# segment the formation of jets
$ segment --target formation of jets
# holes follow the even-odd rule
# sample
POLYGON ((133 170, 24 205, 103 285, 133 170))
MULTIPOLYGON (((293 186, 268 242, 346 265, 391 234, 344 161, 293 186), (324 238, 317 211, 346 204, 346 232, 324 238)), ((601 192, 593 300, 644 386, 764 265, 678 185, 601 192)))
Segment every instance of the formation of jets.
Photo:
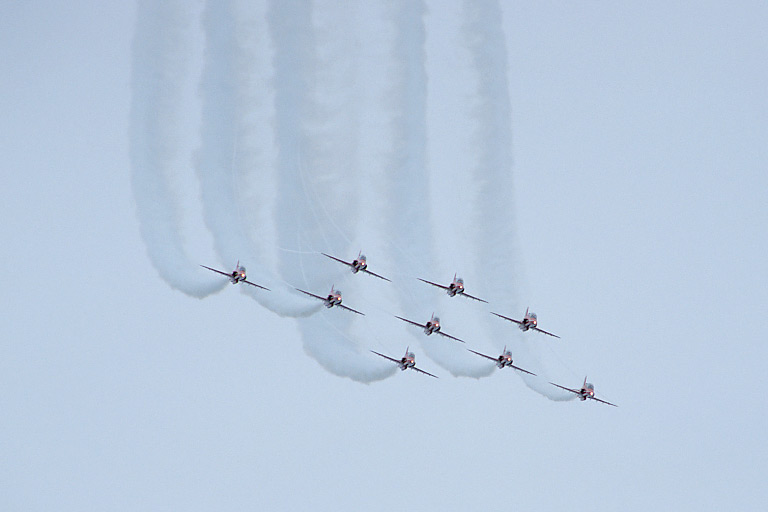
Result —
MULTIPOLYGON (((333 286, 326 296, 317 295, 296 287, 296 290, 308 296, 321 301, 329 309, 335 307, 363 316, 363 313, 342 304, 342 293, 333 286)), ((527 309, 521 321, 495 312, 490 312, 496 316, 514 323, 524 332, 532 330, 557 338, 561 337, 538 327, 537 315, 527 309)), ((459 295, 487 304, 485 300, 466 293, 463 279, 454 274, 452 282, 446 286, 419 278, 420 281, 442 289, 451 297, 459 295)), ((232 284, 245 283, 266 291, 271 291, 264 286, 248 281, 245 267, 238 261, 231 273, 202 265, 200 266, 228 278, 232 284)), ((350 262, 325 253, 320 254, 349 267, 353 273, 362 272, 389 282, 390 280, 369 270, 366 257, 360 251, 357 257, 350 262)), ((463 343, 461 339, 442 332, 439 318, 433 313, 429 321, 423 324, 395 315, 398 319, 422 329, 426 335, 436 334, 463 343)), ((537 374, 514 365, 511 352, 505 347, 501 354, 495 357, 469 349, 468 351, 494 362, 497 367, 501 369, 508 367, 533 376, 537 374)), ((587 383, 585 377, 582 388, 574 389, 550 382, 553 386, 577 395, 581 401, 592 400, 616 407, 617 405, 595 397, 594 385, 587 383)), ((370 352, 397 364, 401 370, 411 369, 435 378, 436 376, 415 366, 415 356, 408 347, 403 357, 399 360, 372 350, 370 352)))

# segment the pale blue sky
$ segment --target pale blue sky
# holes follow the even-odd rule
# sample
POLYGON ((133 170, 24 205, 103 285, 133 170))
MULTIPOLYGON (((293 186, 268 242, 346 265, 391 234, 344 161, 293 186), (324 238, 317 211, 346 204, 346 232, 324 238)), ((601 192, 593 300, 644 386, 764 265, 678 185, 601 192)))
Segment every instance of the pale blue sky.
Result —
MULTIPOLYGON (((767 499, 763 478, 768 466, 764 404, 766 269, 765 149, 768 132, 766 5, 760 2, 626 5, 592 2, 502 3, 509 61, 517 238, 523 281, 516 298, 532 305, 561 340, 542 339, 541 354, 566 385, 579 386, 584 373, 618 409, 591 403, 549 401, 506 371, 481 379, 454 378, 424 356, 418 365, 441 375, 438 381, 408 372, 366 386, 330 374, 304 352, 297 322, 274 315, 231 288, 199 301, 167 287, 149 262, 136 218, 128 161, 131 54, 136 6, 81 2, 68 6, 38 2, 6 4, 0 17, 0 132, 4 186, 0 188, 3 326, 0 341, 0 504, 2 510, 290 510, 387 510, 397 506, 444 510, 517 508, 546 510, 755 509, 767 499)), ((447 149, 430 155, 430 164, 447 185, 456 180, 450 116, 462 106, 461 59, 452 60, 459 5, 429 2, 426 16, 431 145, 447 149)), ((453 219, 434 219, 437 232, 453 219)))

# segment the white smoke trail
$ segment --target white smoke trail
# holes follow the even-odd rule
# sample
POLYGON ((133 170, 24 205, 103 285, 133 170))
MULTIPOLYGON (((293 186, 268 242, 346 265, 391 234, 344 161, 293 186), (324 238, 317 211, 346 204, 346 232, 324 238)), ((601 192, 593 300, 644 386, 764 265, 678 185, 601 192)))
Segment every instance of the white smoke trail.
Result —
MULTIPOLYGON (((385 8, 383 16, 391 35, 387 42, 389 50, 386 56, 388 85, 381 110, 386 123, 384 139, 389 145, 384 149, 382 191, 389 200, 382 207, 382 216, 387 222, 383 225, 382 237, 390 242, 384 252, 387 259, 398 272, 397 278, 408 277, 407 269, 418 267, 420 261, 432 261, 432 256, 429 199, 429 183, 427 171, 425 118, 427 83, 424 55, 425 32, 423 19, 425 8, 423 2, 403 0, 389 3, 385 8)), ((432 307, 426 290, 413 286, 413 283, 399 285, 405 288, 396 296, 400 306, 399 315, 419 321, 432 307)), ((424 349, 433 345, 418 337, 416 343, 403 342, 386 344, 390 354, 400 354, 407 344, 414 345, 421 342, 424 349)), ((402 325, 398 331, 410 337, 414 331, 402 325)))
MULTIPOLYGON (((520 289, 520 274, 515 262, 519 260, 515 225, 511 151, 512 135, 506 43, 502 23, 503 16, 498 0, 465 0, 463 7, 463 33, 476 79, 476 88, 470 111, 470 118, 473 125, 472 144, 476 157, 475 164, 472 168, 472 179, 477 185, 478 200, 471 201, 475 208, 471 221, 474 236, 472 244, 483 257, 477 264, 476 272, 482 273, 485 286, 493 300, 493 307, 501 309, 500 313, 516 317, 522 313, 523 306, 519 301, 515 292, 520 289)), ((531 333, 526 337, 512 324, 499 319, 490 324, 494 339, 502 340, 524 367, 529 366, 539 377, 519 374, 529 388, 553 400, 571 399, 549 384, 541 355, 541 344, 550 341, 533 338, 531 333)))
MULTIPOLYGON (((278 202, 275 214, 280 246, 292 250, 283 252, 278 267, 282 279, 311 293, 324 296, 333 285, 346 289, 345 299, 353 308, 358 284, 351 284, 352 294, 346 286, 350 279, 342 268, 331 266, 319 254, 307 255, 308 251, 335 253, 348 259, 357 228, 358 159, 356 155, 356 124, 354 100, 355 67, 353 46, 349 42, 351 35, 343 29, 355 25, 338 23, 350 15, 347 3, 325 4, 322 13, 313 13, 310 1, 270 1, 267 18, 274 47, 273 62, 275 89, 275 137, 277 148, 278 202)), ((380 379, 392 374, 394 370, 376 360, 350 332, 355 315, 335 308, 299 321, 305 351, 332 373, 365 382, 380 379)), ((317 312, 317 301, 296 293, 296 301, 317 312)))
POLYGON ((267 195, 260 191, 269 190, 274 180, 272 168, 265 165, 259 148, 249 136, 253 134, 252 118, 258 118, 257 112, 267 105, 252 90, 255 71, 252 64, 260 57, 265 67, 264 52, 256 48, 248 36, 257 26, 242 26, 258 17, 244 15, 253 13, 254 5, 231 0, 207 2, 202 18, 205 40, 204 63, 200 86, 202 106, 201 131, 201 145, 197 157, 197 169, 206 224, 214 235, 215 248, 227 268, 238 261, 247 267, 249 280, 268 287, 272 292, 267 292, 250 287, 239 288, 270 310, 280 314, 293 316, 310 314, 309 310, 294 299, 285 286, 266 266, 268 252, 264 248, 272 243, 265 232, 257 233, 259 240, 256 244, 247 226, 267 224, 263 203, 267 201, 267 195), (257 187, 247 186, 245 178, 248 174, 258 176, 257 187), (247 187, 248 193, 241 192, 247 187))
MULTIPOLYGON (((426 10, 424 2, 404 1, 389 4, 385 12, 385 20, 391 25, 392 37, 388 59, 390 85, 385 97, 383 113, 387 114, 387 140, 389 144, 385 165, 387 178, 385 188, 389 202, 385 205, 383 217, 388 221, 384 227, 383 238, 390 241, 387 251, 388 257, 404 281, 398 282, 397 300, 400 305, 399 315, 420 322, 426 322, 434 311, 439 315, 446 311, 452 313, 441 318, 445 332, 458 335, 455 329, 463 328, 465 333, 471 333, 472 321, 466 322, 463 313, 474 307, 461 297, 449 299, 441 290, 417 281, 416 276, 447 284, 453 275, 437 272, 441 269, 436 264, 431 202, 432 198, 427 148, 427 95, 428 87, 425 44, 426 40, 425 16, 426 10)), ((401 329, 420 346, 430 359, 456 376, 480 377, 489 373, 493 367, 475 359, 465 349, 464 345, 436 335, 427 337, 415 327, 404 325, 401 329)))
MULTIPOLYGON (((250 252, 242 223, 236 209, 234 160, 237 141, 238 122, 237 83, 236 54, 239 49, 235 28, 235 19, 232 0, 207 2, 203 12, 202 21, 206 42, 200 88, 202 103, 201 126, 201 146, 197 155, 197 171, 200 182, 206 223, 213 234, 217 251, 226 265, 230 266, 250 252)), ((252 280, 260 281, 253 264, 248 263, 249 275, 252 280)))
POLYGON ((192 296, 202 298, 223 288, 226 283, 205 274, 187 255, 181 233, 178 196, 175 190, 174 176, 180 173, 187 164, 182 157, 181 148, 183 90, 189 71, 188 49, 194 36, 192 29, 195 7, 188 2, 163 2, 139 1, 136 28, 133 44, 130 152, 132 171, 132 183, 140 227, 150 260, 162 278, 172 287, 192 296))
POLYGON ((274 120, 274 97, 272 85, 271 62, 272 50, 266 22, 267 5, 265 1, 233 0, 234 30, 237 44, 233 50, 233 74, 237 131, 233 150, 235 166, 233 183, 237 209, 242 228, 248 235, 252 257, 264 268, 276 274, 277 255, 276 250, 276 227, 272 219, 276 193, 274 134, 272 128, 274 120))

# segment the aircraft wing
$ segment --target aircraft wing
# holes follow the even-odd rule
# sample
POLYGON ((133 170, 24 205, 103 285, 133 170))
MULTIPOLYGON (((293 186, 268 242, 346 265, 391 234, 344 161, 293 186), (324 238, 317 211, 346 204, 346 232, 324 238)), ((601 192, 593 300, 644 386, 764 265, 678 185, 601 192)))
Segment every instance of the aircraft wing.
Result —
POLYGON ((530 327, 533 329, 540 332, 551 336, 556 338, 560 338, 560 337, 556 335, 549 332, 543 330, 537 327, 530 327))
POLYGON ((371 351, 371 352, 382 357, 391 361, 398 364, 398 366, 401 362, 401 361, 377 352, 372 350, 371 351))
POLYGON ((420 278, 416 278, 419 280, 428 284, 435 286, 444 290, 448 290, 449 288, 446 286, 445 286, 432 282, 420 278))
POLYGON ((592 396, 588 396, 587 398, 609 405, 616 407, 619 407, 616 405, 611 403, 600 399, 592 396))
POLYGON ((475 351, 470 349, 467 349, 467 350, 480 356, 488 359, 495 362, 498 362, 498 359, 475 351))
POLYGON ((338 304, 337 307, 339 307, 343 309, 351 312, 356 313, 360 315, 365 316, 364 313, 362 313, 349 307, 345 306, 341 304, 338 304))
POLYGON ((464 343, 466 343, 464 341, 460 339, 442 332, 442 330, 437 330, 436 333, 448 338, 464 343))
POLYGON ((373 276, 389 282, 391 282, 392 281, 388 279, 369 270, 366 269, 362 271, 373 276))
POLYGON ((305 291, 297 288, 294 288, 298 291, 307 295, 315 298, 320 300, 324 302, 326 301, 326 297, 322 297, 305 291))
POLYGON ((209 267, 208 267, 204 265, 199 265, 202 267, 215 272, 224 276, 230 278, 233 276, 229 273, 226 273, 222 271, 209 267))
POLYGON ((508 366, 520 371, 531 375, 536 376, 536 374, 521 368, 514 365, 509 364, 508 366))
POLYGON ((578 395, 581 395, 580 391, 565 387, 559 385, 551 382, 549 383, 555 386, 564 390, 566 390, 578 395))
POLYGON ((438 377, 432 374, 418 368, 414 366, 410 367, 410 368, 416 371, 427 375, 435 378, 439 378, 438 377))
POLYGON ((492 312, 491 313, 499 317, 520 325, 522 324, 522 322, 503 315, 492 312))
POLYGON ((466 293, 467 292, 462 292, 460 295, 466 296, 468 298, 485 303, 487 304, 488 302, 484 300, 477 297, 475 297, 466 293))
POLYGON ((254 283, 246 280, 241 281, 244 282, 255 287, 266 290, 267 291, 271 291, 271 290, 265 287, 254 283))
POLYGON ((336 261, 344 264, 348 266, 352 266, 352 264, 351 263, 335 257, 327 254, 325 253, 320 253, 327 257, 332 259, 336 261))
POLYGON ((425 328, 425 325, 424 324, 420 324, 416 322, 397 316, 396 314, 395 317, 413 325, 414 325, 423 329, 425 328))

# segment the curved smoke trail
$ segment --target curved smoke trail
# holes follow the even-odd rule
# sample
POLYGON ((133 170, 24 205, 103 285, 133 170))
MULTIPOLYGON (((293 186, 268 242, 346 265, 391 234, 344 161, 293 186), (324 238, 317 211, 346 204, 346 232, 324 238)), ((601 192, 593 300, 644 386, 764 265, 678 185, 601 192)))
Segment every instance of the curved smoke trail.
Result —
POLYGON ((132 183, 141 233, 150 259, 160 275, 172 287, 192 296, 201 298, 222 289, 226 283, 200 273, 196 262, 192 262, 186 252, 181 234, 180 207, 174 187, 174 176, 181 173, 186 164, 181 154, 181 131, 184 85, 188 78, 190 64, 187 51, 194 34, 192 30, 193 12, 188 2, 163 2, 140 1, 138 6, 136 31, 133 43, 131 117, 130 131, 131 135, 130 155, 132 168, 132 183))
MULTIPOLYGON (((463 8, 463 32, 475 78, 475 92, 469 116, 473 123, 472 144, 476 158, 472 171, 473 179, 478 186, 477 193, 479 200, 473 201, 475 208, 471 223, 474 229, 473 246, 484 256, 482 261, 476 261, 490 295, 494 298, 494 306, 509 314, 518 315, 524 307, 516 298, 514 291, 520 288, 520 274, 515 264, 517 258, 515 219, 513 205, 511 110, 507 72, 508 62, 501 10, 498 0, 465 0, 463 8)), ((491 324, 494 339, 505 340, 504 344, 518 357, 537 373, 538 377, 518 373, 529 388, 553 400, 572 400, 575 395, 565 394, 548 384, 542 373, 546 373, 538 347, 540 340, 522 334, 515 326, 500 320, 491 324)))
MULTIPOLYGON (((279 266, 282 279, 315 295, 325 295, 333 285, 341 284, 333 276, 342 276, 340 268, 321 273, 317 255, 307 256, 307 251, 348 252, 357 229, 358 206, 355 200, 358 188, 355 152, 355 109, 350 104, 350 83, 354 83, 354 67, 342 64, 349 47, 343 27, 333 26, 334 18, 344 17, 345 5, 327 5, 323 15, 316 14, 313 21, 312 3, 303 0, 270 2, 267 19, 274 47, 273 64, 275 84, 275 128, 277 148, 278 192, 280 201, 275 212, 280 246, 293 250, 282 255, 279 266), (329 11, 338 15, 327 17, 329 11)), ((353 317, 343 312, 331 315, 324 312, 302 320, 299 325, 303 338, 305 351, 332 373, 361 381, 377 380, 393 374, 393 369, 375 360, 350 333, 353 317)), ((296 292, 297 301, 315 312, 319 309, 317 302, 296 292)))
POLYGON ((205 38, 204 61, 200 85, 201 106, 201 145, 197 153, 197 173, 201 186, 201 196, 205 222, 213 235, 215 248, 226 268, 232 267, 238 261, 247 267, 250 280, 268 287, 274 292, 269 293, 250 287, 241 287, 242 291, 273 311, 283 315, 297 316, 309 314, 306 307, 298 305, 268 266, 268 253, 265 249, 272 241, 264 231, 256 234, 259 240, 254 240, 247 227, 268 225, 264 204, 269 202, 266 192, 274 188, 274 169, 267 165, 262 155, 268 151, 254 144, 253 137, 257 132, 253 119, 258 119, 258 113, 265 105, 264 98, 253 92, 253 85, 259 74, 252 64, 261 60, 264 67, 265 54, 249 38, 258 16, 252 16, 255 6, 234 0, 208 1, 202 15, 202 26, 205 38), (256 176, 256 183, 249 185, 246 176, 256 176))

